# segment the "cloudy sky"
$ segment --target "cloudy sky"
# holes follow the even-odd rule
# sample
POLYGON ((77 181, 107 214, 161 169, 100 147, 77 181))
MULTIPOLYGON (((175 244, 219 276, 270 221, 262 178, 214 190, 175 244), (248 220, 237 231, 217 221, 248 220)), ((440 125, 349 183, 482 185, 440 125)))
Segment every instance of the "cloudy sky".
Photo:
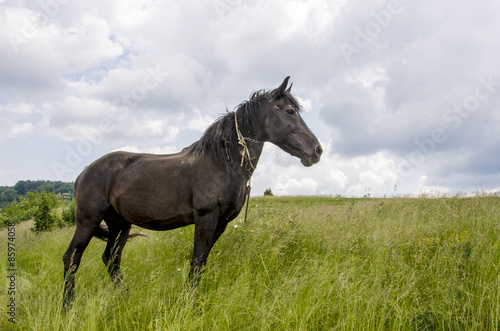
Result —
POLYGON ((302 102, 304 119, 319 138, 325 150, 321 163, 309 168, 271 144, 267 144, 252 183, 254 195, 261 195, 268 186, 278 195, 315 194, 348 196, 470 192, 500 190, 500 39, 499 0, 429 0, 303 0, 251 1, 247 0, 175 1, 130 0, 98 1, 55 0, 37 1, 0 0, 0 185, 12 185, 20 179, 43 179, 73 181, 83 168, 97 158, 113 150, 161 153, 177 152, 201 137, 206 127, 228 109, 232 109, 257 89, 277 87, 289 74, 294 84, 292 92, 302 102))

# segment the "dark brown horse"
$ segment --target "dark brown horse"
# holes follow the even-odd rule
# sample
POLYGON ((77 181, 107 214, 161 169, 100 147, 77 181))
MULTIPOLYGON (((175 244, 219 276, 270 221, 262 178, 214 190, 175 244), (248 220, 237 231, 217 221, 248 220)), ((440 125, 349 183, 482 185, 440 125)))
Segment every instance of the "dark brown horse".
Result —
POLYGON ((78 177, 75 184, 76 216, 76 230, 68 249, 63 257, 65 282, 63 305, 68 309, 74 296, 74 279, 83 253, 93 236, 108 240, 102 258, 113 281, 119 284, 122 280, 120 265, 122 251, 127 241, 132 224, 152 230, 168 230, 195 224, 194 247, 191 265, 190 278, 196 282, 207 260, 209 252, 230 221, 238 215, 244 204, 247 191, 247 185, 262 152, 264 142, 271 142, 290 154, 299 158, 304 166, 311 166, 320 160, 322 149, 318 140, 300 116, 300 105, 287 88, 289 77, 276 89, 271 91, 258 91, 252 94, 249 100, 240 104, 234 112, 227 113, 208 128, 200 140, 176 154, 160 155, 114 152, 100 158, 87 167, 78 177), (103 220, 107 225, 107 230, 100 225, 103 220))

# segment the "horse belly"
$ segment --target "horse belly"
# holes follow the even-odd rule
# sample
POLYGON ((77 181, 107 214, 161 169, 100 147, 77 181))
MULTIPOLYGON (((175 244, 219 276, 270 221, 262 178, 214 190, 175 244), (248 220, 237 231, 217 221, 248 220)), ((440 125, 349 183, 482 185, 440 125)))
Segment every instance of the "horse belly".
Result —
POLYGON ((142 194, 134 194, 124 195, 115 200, 112 204, 115 209, 124 219, 133 224, 144 228, 156 230, 167 230, 185 226, 194 223, 193 210, 187 204, 175 199, 160 195, 151 195, 141 191, 142 194))
POLYGON ((170 230, 189 225, 194 224, 194 218, 192 214, 186 214, 166 219, 153 219, 138 223, 133 223, 140 227, 152 230, 162 231, 166 230, 170 230))

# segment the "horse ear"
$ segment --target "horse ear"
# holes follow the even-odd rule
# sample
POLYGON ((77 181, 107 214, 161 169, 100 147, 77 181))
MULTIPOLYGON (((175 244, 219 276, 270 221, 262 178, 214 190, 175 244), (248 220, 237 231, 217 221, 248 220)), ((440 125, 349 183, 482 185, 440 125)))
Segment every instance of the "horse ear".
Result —
POLYGON ((287 76, 284 80, 282 84, 274 91, 274 98, 276 99, 280 99, 284 94, 286 90, 287 85, 290 78, 290 76, 287 76))
POLYGON ((293 85, 293 82, 292 82, 289 87, 286 91, 286 92, 291 93, 291 89, 293 85))

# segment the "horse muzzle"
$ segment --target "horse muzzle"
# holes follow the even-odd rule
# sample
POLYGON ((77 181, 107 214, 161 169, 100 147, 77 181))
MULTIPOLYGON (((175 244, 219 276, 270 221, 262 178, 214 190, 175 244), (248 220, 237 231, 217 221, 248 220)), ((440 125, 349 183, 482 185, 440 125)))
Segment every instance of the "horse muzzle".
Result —
POLYGON ((305 152, 304 152, 302 157, 300 158, 301 162, 304 166, 309 167, 319 162, 322 154, 323 152, 321 145, 317 145, 314 150, 314 151, 309 153, 305 152))

